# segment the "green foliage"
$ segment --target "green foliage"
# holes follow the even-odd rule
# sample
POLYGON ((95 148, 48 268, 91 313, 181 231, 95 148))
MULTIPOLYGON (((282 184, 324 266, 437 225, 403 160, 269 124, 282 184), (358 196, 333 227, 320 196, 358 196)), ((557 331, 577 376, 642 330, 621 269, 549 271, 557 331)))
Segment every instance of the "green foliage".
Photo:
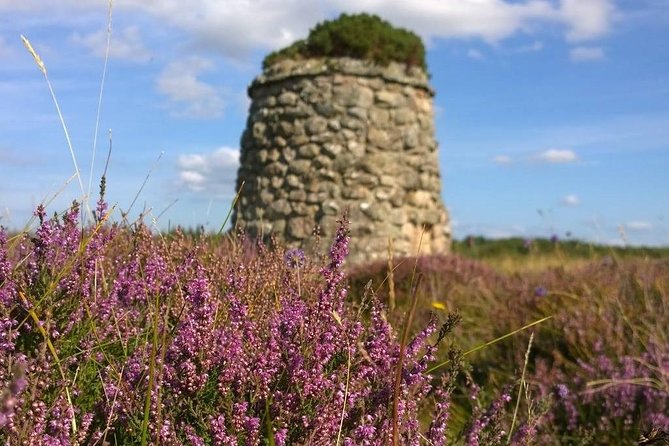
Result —
POLYGON ((402 28, 396 28, 386 21, 377 16, 363 13, 352 15, 342 14, 337 20, 321 22, 311 30, 307 39, 298 41, 288 47, 268 55, 263 62, 264 69, 284 59, 293 59, 317 57, 348 57, 369 60, 381 65, 386 65, 392 61, 404 63, 408 66, 418 66, 426 71, 425 49, 420 37, 414 33, 402 28))
POLYGON ((531 254, 552 256, 558 252, 567 259, 584 259, 589 260, 606 256, 622 258, 630 258, 639 257, 653 259, 669 258, 669 248, 665 247, 660 248, 646 247, 623 247, 598 245, 573 239, 554 242, 549 239, 539 238, 531 240, 526 240, 516 237, 504 239, 489 239, 478 236, 453 241, 453 252, 468 258, 491 260, 503 257, 511 257, 524 258, 531 254))

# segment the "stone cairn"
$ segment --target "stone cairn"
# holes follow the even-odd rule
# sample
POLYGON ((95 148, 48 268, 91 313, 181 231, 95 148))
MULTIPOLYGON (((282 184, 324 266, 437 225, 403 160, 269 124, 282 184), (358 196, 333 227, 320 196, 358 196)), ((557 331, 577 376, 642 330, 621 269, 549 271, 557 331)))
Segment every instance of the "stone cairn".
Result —
POLYGON ((253 81, 248 90, 251 102, 247 125, 241 140, 241 159, 236 188, 241 191, 232 222, 254 236, 274 236, 288 246, 303 247, 313 242, 316 227, 325 240, 330 241, 346 208, 352 225, 349 262, 358 263, 387 257, 390 239, 394 256, 411 255, 424 254, 449 252, 450 246, 450 228, 448 215, 441 198, 441 185, 433 120, 432 90, 423 69, 393 62, 386 66, 351 58, 283 60, 268 67, 253 81))

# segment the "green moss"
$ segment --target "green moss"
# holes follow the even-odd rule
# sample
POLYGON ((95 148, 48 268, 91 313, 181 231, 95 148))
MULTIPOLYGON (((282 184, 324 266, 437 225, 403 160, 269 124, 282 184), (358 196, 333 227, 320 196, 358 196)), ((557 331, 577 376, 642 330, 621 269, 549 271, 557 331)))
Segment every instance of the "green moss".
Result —
POLYGON ((425 48, 420 37, 414 33, 402 28, 397 28, 377 16, 363 13, 352 15, 342 14, 338 19, 331 21, 325 21, 316 25, 305 40, 300 40, 285 48, 270 54, 263 61, 264 69, 284 59, 296 59, 316 57, 349 57, 358 59, 369 60, 381 65, 386 65, 392 61, 404 63, 408 66, 418 66, 427 72, 425 57, 425 48))

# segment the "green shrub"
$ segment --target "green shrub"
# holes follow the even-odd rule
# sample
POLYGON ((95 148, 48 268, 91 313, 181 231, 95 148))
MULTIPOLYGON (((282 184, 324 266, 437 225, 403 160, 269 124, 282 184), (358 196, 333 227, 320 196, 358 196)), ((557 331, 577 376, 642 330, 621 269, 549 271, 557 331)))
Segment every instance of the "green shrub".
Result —
POLYGON ((386 65, 392 61, 404 63, 408 66, 418 66, 426 71, 425 49, 420 37, 414 33, 402 28, 396 28, 386 21, 377 16, 363 13, 351 15, 343 14, 336 20, 319 23, 311 31, 306 40, 300 40, 281 50, 269 54, 263 61, 263 67, 266 68, 282 60, 291 58, 295 59, 315 57, 347 57, 370 60, 381 65, 386 65))

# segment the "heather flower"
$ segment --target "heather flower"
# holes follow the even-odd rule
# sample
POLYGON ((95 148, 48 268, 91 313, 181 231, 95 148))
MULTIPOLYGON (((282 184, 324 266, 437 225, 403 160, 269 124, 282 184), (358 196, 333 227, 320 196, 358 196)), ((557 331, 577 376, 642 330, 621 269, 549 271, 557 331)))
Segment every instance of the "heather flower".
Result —
POLYGON ((548 293, 548 289, 543 286, 537 286, 534 291, 535 298, 536 297, 545 297, 548 293))
POLYGON ((569 394, 569 390, 568 388, 565 384, 561 383, 556 386, 555 392, 559 399, 566 399, 569 394))
POLYGON ((292 269, 300 269, 304 267, 306 260, 304 250, 297 248, 287 250, 284 256, 284 260, 287 266, 292 269))

